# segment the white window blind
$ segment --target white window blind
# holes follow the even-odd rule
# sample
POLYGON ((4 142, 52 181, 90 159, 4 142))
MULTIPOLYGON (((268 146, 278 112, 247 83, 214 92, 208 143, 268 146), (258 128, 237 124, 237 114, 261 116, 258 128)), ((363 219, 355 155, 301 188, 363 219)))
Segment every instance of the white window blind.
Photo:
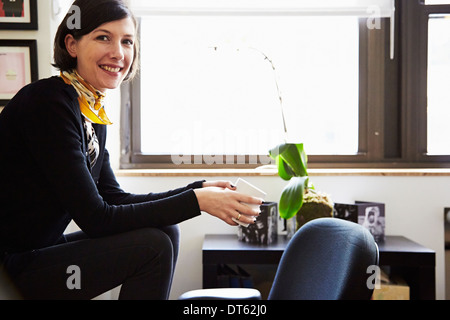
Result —
POLYGON ((131 8, 141 19, 141 46, 142 56, 141 87, 146 91, 140 93, 141 138, 138 152, 144 155, 173 155, 221 155, 250 156, 264 154, 282 139, 295 142, 301 141, 308 145, 308 153, 319 155, 327 154, 352 155, 358 153, 359 63, 360 17, 366 17, 368 23, 374 19, 388 17, 394 12, 393 1, 331 1, 239 0, 219 1, 131 0, 131 8), (280 136, 280 108, 281 94, 285 113, 285 137, 280 136), (165 139, 153 139, 166 131, 165 139), (172 119, 161 127, 162 119, 172 119), (298 126, 299 119, 309 119, 298 126), (274 76, 278 82, 275 87, 274 76))
POLYGON ((242 12, 283 13, 311 15, 354 15, 363 17, 376 15, 378 17, 391 17, 395 6, 395 0, 279 0, 275 1, 271 0, 129 0, 132 8, 136 14, 145 14, 159 12, 159 11, 186 12, 207 13, 219 11, 224 12, 242 12))
POLYGON ((203 15, 222 14, 250 14, 255 15, 259 14, 270 15, 338 16, 351 16, 366 17, 371 19, 384 18, 390 18, 391 22, 390 35, 391 46, 390 55, 392 60, 394 56, 395 8, 395 0, 166 0, 165 0, 128 0, 131 8, 136 15, 140 16, 164 14, 199 14, 203 15))

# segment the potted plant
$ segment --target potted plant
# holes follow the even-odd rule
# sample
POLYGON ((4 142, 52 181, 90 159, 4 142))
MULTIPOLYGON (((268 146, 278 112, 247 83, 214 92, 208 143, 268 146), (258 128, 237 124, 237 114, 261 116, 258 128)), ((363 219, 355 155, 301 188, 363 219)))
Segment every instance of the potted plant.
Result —
POLYGON ((276 162, 278 173, 281 178, 289 182, 285 187, 282 192, 279 203, 279 212, 281 217, 288 220, 296 216, 296 230, 310 220, 322 217, 331 217, 333 213, 333 203, 327 194, 315 191, 313 186, 309 182, 309 177, 307 171, 307 155, 302 144, 284 143, 269 151, 270 155, 276 162))
POLYGON ((333 214, 333 209, 334 205, 327 194, 315 191, 314 187, 309 184, 309 179, 307 171, 307 156, 302 143, 298 144, 288 143, 288 132, 283 107, 283 100, 274 63, 265 53, 253 48, 252 49, 257 51, 263 56, 265 61, 268 61, 273 71, 280 109, 285 138, 283 143, 268 152, 276 162, 279 176, 283 179, 289 182, 283 190, 279 202, 279 210, 280 216, 290 222, 296 221, 292 231, 288 230, 288 235, 292 235, 299 228, 307 222, 314 219, 322 217, 331 217, 333 214))

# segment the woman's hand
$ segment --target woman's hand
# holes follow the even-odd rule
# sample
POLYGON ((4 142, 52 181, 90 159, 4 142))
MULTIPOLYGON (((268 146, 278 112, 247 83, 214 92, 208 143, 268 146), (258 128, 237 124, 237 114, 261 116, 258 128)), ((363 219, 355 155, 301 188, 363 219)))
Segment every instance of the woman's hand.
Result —
POLYGON ((200 210, 208 213, 222 220, 228 224, 234 226, 238 226, 231 218, 240 218, 239 220, 244 223, 253 224, 255 218, 259 216, 260 212, 259 210, 256 211, 243 203, 259 205, 263 203, 262 199, 249 196, 233 191, 236 189, 230 182, 224 181, 203 182, 203 188, 194 190, 198 200, 200 210))
POLYGON ((214 187, 227 188, 231 190, 236 190, 236 187, 229 181, 219 180, 217 181, 207 181, 203 182, 203 188, 210 187, 214 187))

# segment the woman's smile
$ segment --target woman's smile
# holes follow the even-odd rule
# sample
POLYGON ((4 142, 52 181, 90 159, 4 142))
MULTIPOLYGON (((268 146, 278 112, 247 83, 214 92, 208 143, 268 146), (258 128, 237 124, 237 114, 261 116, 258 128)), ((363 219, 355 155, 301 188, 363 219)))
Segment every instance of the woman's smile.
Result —
POLYGON ((106 71, 110 73, 118 73, 122 70, 124 69, 120 67, 113 67, 105 65, 100 65, 100 69, 101 68, 106 71))

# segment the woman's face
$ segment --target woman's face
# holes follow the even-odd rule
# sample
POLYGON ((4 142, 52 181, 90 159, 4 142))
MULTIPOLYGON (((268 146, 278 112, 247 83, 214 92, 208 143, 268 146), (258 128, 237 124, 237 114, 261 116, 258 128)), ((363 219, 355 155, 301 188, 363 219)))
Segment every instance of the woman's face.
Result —
POLYGON ((125 19, 109 22, 104 24, 76 41, 71 34, 66 36, 66 47, 70 55, 77 59, 77 72, 90 84, 98 90, 104 92, 108 89, 113 89, 117 88, 128 74, 133 61, 134 54, 135 28, 134 22, 130 17, 125 19))

